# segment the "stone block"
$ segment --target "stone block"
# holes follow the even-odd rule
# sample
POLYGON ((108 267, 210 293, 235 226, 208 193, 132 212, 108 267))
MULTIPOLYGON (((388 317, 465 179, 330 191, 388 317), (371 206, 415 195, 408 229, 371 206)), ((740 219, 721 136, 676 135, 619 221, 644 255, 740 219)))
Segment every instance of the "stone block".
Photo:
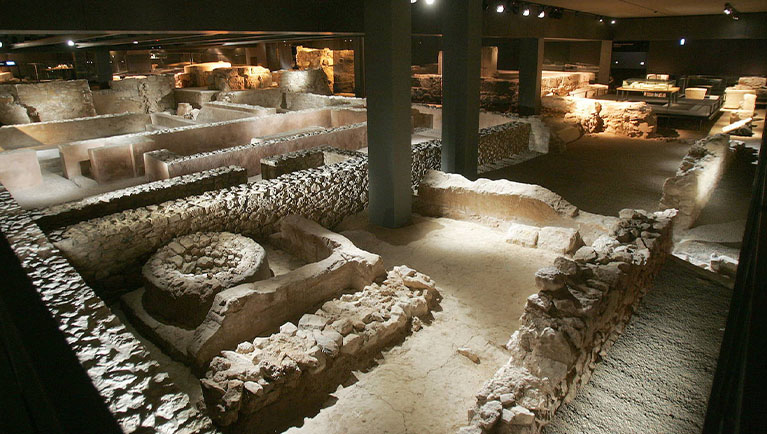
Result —
POLYGON ((506 233, 506 241, 510 243, 519 245, 525 247, 529 247, 533 248, 537 246, 540 228, 533 226, 525 225, 516 223, 512 223, 506 233))
POLYGON ((559 227, 543 227, 540 231, 538 239, 538 247, 542 249, 548 250, 559 253, 569 254, 573 253, 584 244, 579 233, 576 229, 559 227))
POLYGON ((20 189, 34 187, 42 184, 42 176, 37 154, 34 150, 15 150, 0 152, 0 183, 9 189, 20 189))

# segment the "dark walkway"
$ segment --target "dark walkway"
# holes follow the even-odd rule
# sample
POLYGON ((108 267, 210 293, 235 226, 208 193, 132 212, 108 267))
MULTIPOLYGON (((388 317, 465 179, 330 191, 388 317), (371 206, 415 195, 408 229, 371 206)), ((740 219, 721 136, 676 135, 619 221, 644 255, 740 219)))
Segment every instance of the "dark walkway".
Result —
POLYGON ((690 145, 686 143, 634 139, 601 135, 596 137, 586 136, 569 145, 566 152, 547 154, 523 163, 483 174, 482 177, 492 179, 506 179, 514 181, 541 185, 555 192, 585 211, 614 216, 623 208, 637 208, 655 212, 662 194, 663 183, 667 177, 673 176, 690 145))
POLYGON ((671 256, 655 284, 642 301, 640 307, 620 338, 608 352, 606 359, 599 363, 590 381, 578 394, 574 401, 558 410, 552 422, 544 432, 548 434, 568 433, 700 433, 715 369, 731 294, 731 290, 720 283, 716 276, 671 256))

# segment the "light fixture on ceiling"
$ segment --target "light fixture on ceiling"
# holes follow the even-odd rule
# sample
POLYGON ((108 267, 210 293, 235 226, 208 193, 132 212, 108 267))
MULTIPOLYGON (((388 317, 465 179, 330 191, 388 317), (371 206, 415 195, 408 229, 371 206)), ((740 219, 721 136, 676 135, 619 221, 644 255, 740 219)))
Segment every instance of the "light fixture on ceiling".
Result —
POLYGON ((537 16, 540 19, 544 18, 546 16, 546 12, 544 7, 542 7, 541 6, 540 11, 537 16))
POLYGON ((499 13, 503 13, 505 10, 505 5, 504 7, 503 3, 499 3, 496 7, 496 12, 499 13))
POLYGON ((725 3, 723 11, 723 13, 727 15, 731 15, 734 11, 734 9, 732 5, 728 2, 729 3, 725 3))
POLYGON ((530 12, 530 8, 528 5, 524 5, 522 13, 522 15, 526 17, 530 15, 531 11, 530 12))
POLYGON ((416 0, 410 0, 411 5, 412 4, 414 4, 418 1, 416 0))
POLYGON ((67 40, 66 44, 70 47, 74 47, 75 46, 75 42, 72 40, 67 40))
POLYGON ((644 66, 645 64, 644 60, 643 62, 642 60, 640 63, 641 66, 644 66))
POLYGON ((680 46, 684 46, 686 44, 686 40, 683 36, 683 38, 680 38, 679 43, 680 46))
POLYGON ((602 16, 598 17, 598 21, 601 23, 604 23, 605 20, 604 17, 600 17, 602 16))
POLYGON ((611 26, 612 25, 616 24, 616 20, 615 19, 611 19, 610 22, 611 26))
POLYGON ((426 4, 429 5, 433 5, 435 2, 435 0, 425 0, 426 4))
POLYGON ((4 47, 3 46, 3 42, 1 40, 0 42, 0 48, 4 47))
POLYGON ((132 43, 135 45, 139 43, 137 40, 134 40, 132 43))

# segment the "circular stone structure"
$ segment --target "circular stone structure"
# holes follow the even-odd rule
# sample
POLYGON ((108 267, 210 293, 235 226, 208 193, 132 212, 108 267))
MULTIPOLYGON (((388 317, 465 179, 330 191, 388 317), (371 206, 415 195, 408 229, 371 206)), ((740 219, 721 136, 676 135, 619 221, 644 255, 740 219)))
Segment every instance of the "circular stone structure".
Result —
POLYGON ((203 321, 213 302, 215 295, 223 290, 241 283, 258 281, 271 277, 265 250, 257 243, 250 238, 226 232, 193 233, 177 238, 158 250, 141 269, 145 292, 142 300, 145 310, 159 319, 188 328, 195 328, 203 321))

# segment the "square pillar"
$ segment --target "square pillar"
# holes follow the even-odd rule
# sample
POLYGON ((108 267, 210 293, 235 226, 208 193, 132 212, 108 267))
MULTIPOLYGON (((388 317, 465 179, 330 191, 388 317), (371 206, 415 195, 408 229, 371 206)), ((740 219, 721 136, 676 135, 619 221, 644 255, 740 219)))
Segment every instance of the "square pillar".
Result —
POLYGON ((482 0, 446 0, 441 4, 444 13, 443 24, 443 69, 442 74, 443 96, 442 145, 442 171, 461 174, 469 179, 476 179, 478 154, 479 128, 481 37, 482 23, 482 0))
POLYGON ((539 114, 541 107, 541 83, 544 48, 544 40, 540 38, 525 38, 520 40, 519 67, 519 113, 524 116, 539 114))
POLYGON ((599 69, 597 76, 597 83, 602 84, 609 84, 610 74, 611 70, 612 40, 601 40, 600 58, 599 69))
POLYGON ((364 42, 362 37, 354 37, 353 41, 354 59, 354 89, 356 97, 365 98, 365 71, 364 64, 365 66, 364 42))
POLYGON ((391 228, 403 226, 410 222, 412 197, 411 176, 411 112, 410 89, 411 39, 411 13, 409 0, 365 0, 365 13, 364 63, 366 76, 368 156, 369 194, 369 218, 372 223, 391 228))
POLYGON ((109 88, 109 84, 113 81, 113 69, 111 61, 111 56, 109 50, 99 50, 95 52, 95 64, 98 83, 105 89, 109 88))

